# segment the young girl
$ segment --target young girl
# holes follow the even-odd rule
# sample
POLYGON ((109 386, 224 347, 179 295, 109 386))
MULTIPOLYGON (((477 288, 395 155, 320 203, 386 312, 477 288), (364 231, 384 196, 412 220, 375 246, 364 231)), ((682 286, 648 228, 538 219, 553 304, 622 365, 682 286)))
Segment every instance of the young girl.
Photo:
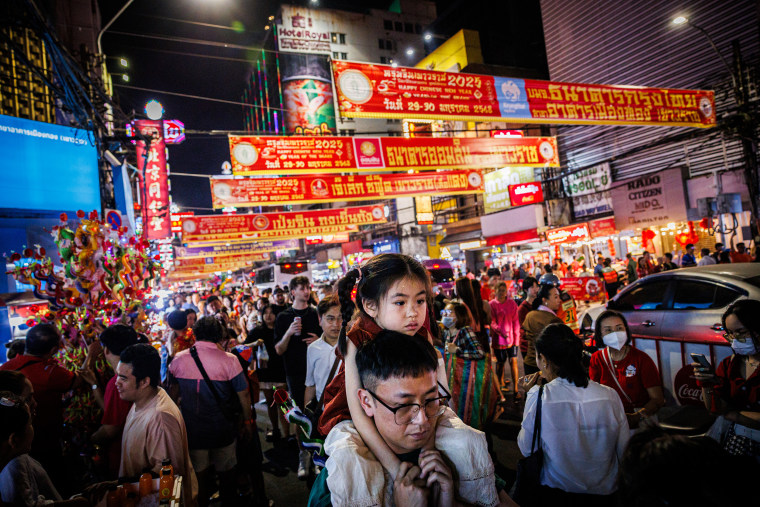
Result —
MULTIPOLYGON (((324 392, 325 408, 320 420, 319 431, 326 436, 325 451, 330 456, 326 463, 327 481, 333 505, 389 505, 393 501, 385 493, 386 482, 395 480, 401 462, 381 437, 373 421, 363 412, 356 394, 361 385, 355 359, 358 348, 375 337, 384 328, 411 336, 418 334, 428 340, 428 333, 423 327, 429 312, 427 302, 430 292, 429 275, 423 266, 411 257, 398 254, 381 254, 370 259, 364 266, 354 269, 337 283, 343 319, 338 348, 345 358, 344 365, 324 392), (345 332, 357 308, 359 313, 350 330, 345 332), (350 298, 356 287, 355 305, 350 298), (389 479, 384 474, 383 467, 389 473, 389 479)), ((448 408, 437 422, 434 445, 448 458, 455 470, 472 470, 468 475, 459 475, 457 482, 458 496, 464 501, 481 505, 496 505, 498 501, 494 480, 494 468, 486 450, 485 435, 466 425, 448 408)), ((439 358, 438 379, 443 386, 447 385, 443 359, 439 358)), ((421 443, 421 447, 432 448, 432 442, 421 443)))

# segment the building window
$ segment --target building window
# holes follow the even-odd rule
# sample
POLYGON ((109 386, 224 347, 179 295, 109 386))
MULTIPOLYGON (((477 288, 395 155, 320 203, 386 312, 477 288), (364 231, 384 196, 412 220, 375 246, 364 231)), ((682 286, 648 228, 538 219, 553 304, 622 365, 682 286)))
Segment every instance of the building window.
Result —
POLYGON ((346 42, 346 35, 342 33, 331 33, 331 39, 332 43, 337 44, 345 44, 346 42))
POLYGON ((422 33, 422 28, 420 24, 415 24, 414 27, 415 33, 418 34, 422 33))
POLYGON ((338 60, 336 59, 340 59, 340 53, 336 52, 333 52, 332 54, 332 58, 338 60))
POLYGON ((349 59, 346 52, 341 52, 340 55, 340 59, 345 60, 349 59))
POLYGON ((342 136, 354 136, 355 134, 355 129, 341 129, 343 130, 339 130, 339 135, 342 136))
POLYGON ((387 119, 387 123, 390 124, 399 124, 401 123, 401 119, 387 119))
POLYGON ((378 47, 381 49, 389 50, 393 50, 393 41, 385 39, 378 39, 378 47))
POLYGON ((393 30, 393 22, 390 20, 385 19, 383 22, 384 29, 387 30, 393 30))
POLYGON ((395 31, 402 32, 403 30, 403 25, 401 22, 397 21, 394 23, 395 31))
POLYGON ((414 24, 406 22, 408 23, 404 23, 404 31, 407 33, 414 33, 413 25, 414 24))
POLYGON ((386 57, 382 56, 380 58, 380 63, 382 64, 386 64, 388 59, 386 57))

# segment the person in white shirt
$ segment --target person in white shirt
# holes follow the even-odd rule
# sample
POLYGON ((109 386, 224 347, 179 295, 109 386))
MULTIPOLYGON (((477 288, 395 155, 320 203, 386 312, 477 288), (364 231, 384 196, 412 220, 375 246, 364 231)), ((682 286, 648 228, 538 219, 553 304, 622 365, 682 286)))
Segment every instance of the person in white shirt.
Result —
MULTIPOLYGON (((315 398, 321 402, 323 391, 328 382, 330 373, 337 359, 335 352, 342 323, 339 300, 336 296, 330 295, 321 300, 317 308, 320 326, 323 332, 320 338, 309 345, 307 349, 307 368, 305 386, 305 405, 315 398)), ((340 365, 339 361, 333 373, 338 371, 340 365)))
POLYGON ((580 501, 584 506, 609 505, 615 492, 619 465, 630 436, 626 415, 620 398, 612 388, 590 381, 582 363, 582 343, 568 326, 561 324, 551 324, 545 328, 536 341, 537 363, 541 371, 525 378, 525 388, 529 390, 525 406, 522 427, 517 439, 518 445, 524 456, 530 455, 540 388, 536 383, 542 379, 540 446, 544 453, 540 492, 536 505, 577 505, 580 501))
POLYGON ((698 266, 703 266, 712 265, 717 263, 714 257, 710 255, 710 250, 707 248, 701 248, 701 258, 698 263, 698 266))

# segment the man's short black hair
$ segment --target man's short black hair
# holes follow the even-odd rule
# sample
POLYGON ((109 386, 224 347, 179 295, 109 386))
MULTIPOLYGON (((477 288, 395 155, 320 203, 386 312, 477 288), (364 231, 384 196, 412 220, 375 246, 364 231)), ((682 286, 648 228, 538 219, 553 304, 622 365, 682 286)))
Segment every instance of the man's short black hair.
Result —
POLYGON ((31 328, 28 332, 26 337, 25 352, 28 355, 43 356, 54 350, 59 344, 60 340, 60 336, 56 327, 52 324, 44 323, 40 323, 31 328))
POLYGON ((339 298, 335 295, 328 295, 321 300, 317 306, 317 311, 320 318, 325 314, 333 307, 340 307, 340 303, 339 298))
POLYGON ((225 336, 225 331, 222 325, 217 318, 211 316, 207 316, 198 320, 193 327, 193 333, 197 341, 203 341, 217 343, 225 336))
POLYGON ((172 330, 179 331, 184 330, 187 326, 187 314, 185 310, 175 310, 170 313, 167 317, 167 323, 172 330))
POLYGON ((274 295, 281 294, 285 294, 285 291, 281 288, 277 287, 273 292, 274 295))
POLYGON ((390 378, 417 377, 423 374, 436 371, 438 364, 437 356, 434 348, 428 341, 418 335, 410 336, 395 331, 383 330, 371 341, 362 346, 356 354, 356 363, 363 387, 374 391, 379 383, 390 378))
POLYGON ((113 354, 119 356, 124 349, 139 342, 137 333, 132 327, 122 324, 115 324, 105 329, 100 335, 100 342, 113 354))
POLYGON ((669 252, 667 252, 666 251, 665 256, 668 260, 668 261, 672 261, 673 257, 673 254, 669 252))
POLYGON ((125 348, 122 352, 120 358, 121 363, 128 364, 132 367, 133 373, 138 383, 146 377, 150 379, 150 386, 155 387, 159 386, 161 360, 158 352, 152 345, 148 344, 139 343, 125 348))
POLYGON ((215 295, 212 295, 207 298, 206 303, 208 305, 215 301, 220 301, 220 299, 219 297, 215 295))
POLYGON ((289 290, 291 291, 295 290, 298 286, 303 286, 310 287, 310 281, 308 277, 304 276, 296 276, 290 280, 289 285, 289 290))
POLYGON ((523 290, 527 290, 534 285, 538 285, 538 280, 534 277, 529 276, 524 279, 522 283, 522 288, 523 290))

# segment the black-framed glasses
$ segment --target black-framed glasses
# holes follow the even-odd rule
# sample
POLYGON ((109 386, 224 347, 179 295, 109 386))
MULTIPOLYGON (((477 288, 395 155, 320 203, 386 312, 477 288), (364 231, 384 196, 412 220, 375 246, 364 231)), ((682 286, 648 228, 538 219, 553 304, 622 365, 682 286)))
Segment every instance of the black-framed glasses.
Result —
POLYGON ((438 382, 439 389, 443 391, 444 394, 436 398, 427 401, 422 405, 415 403, 402 405, 395 407, 391 407, 379 398, 375 393, 370 390, 365 388, 377 401, 394 414, 394 422, 398 425, 407 425, 416 418, 421 408, 424 408, 425 414, 428 419, 434 418, 442 415, 448 405, 451 396, 445 388, 438 382))

